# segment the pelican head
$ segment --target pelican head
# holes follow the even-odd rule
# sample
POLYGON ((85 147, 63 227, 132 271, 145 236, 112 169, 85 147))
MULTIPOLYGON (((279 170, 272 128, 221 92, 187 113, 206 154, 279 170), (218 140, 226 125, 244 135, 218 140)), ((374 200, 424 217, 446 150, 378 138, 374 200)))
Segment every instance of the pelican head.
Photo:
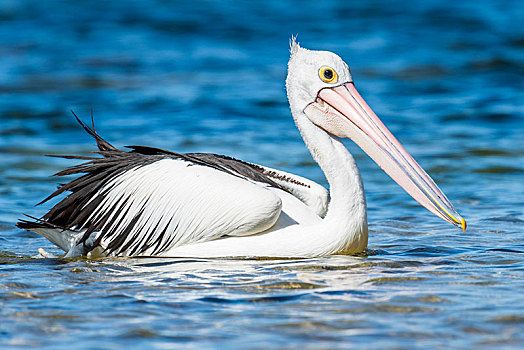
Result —
POLYGON ((293 39, 291 45, 291 56, 288 66, 288 75, 286 81, 286 87, 294 115, 299 114, 305 115, 310 123, 330 134, 342 138, 346 137, 351 139, 371 157, 385 172, 419 203, 435 215, 465 230, 466 223, 443 193, 431 178, 404 148, 385 126, 367 104, 355 88, 349 67, 340 57, 333 53, 325 51, 315 51, 304 49, 293 39))

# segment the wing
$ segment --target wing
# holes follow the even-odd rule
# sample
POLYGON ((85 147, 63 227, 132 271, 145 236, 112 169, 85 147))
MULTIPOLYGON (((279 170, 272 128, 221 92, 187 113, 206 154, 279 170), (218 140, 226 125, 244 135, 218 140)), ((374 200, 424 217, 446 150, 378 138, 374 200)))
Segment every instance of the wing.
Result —
POLYGON ((286 205, 289 196, 297 198, 317 211, 321 208, 317 202, 327 201, 327 194, 324 188, 306 179, 221 155, 198 153, 182 154, 144 146, 129 146, 133 151, 127 152, 119 150, 110 144, 77 118, 86 131, 96 139, 101 157, 85 157, 63 156, 67 158, 85 159, 89 161, 60 172, 55 175, 85 174, 60 187, 43 202, 67 191, 72 192, 36 222, 20 220, 18 226, 25 229, 68 235, 66 239, 56 238, 52 242, 72 242, 85 254, 98 247, 102 247, 106 255, 157 255, 181 245, 212 240, 227 236, 238 236, 255 234, 271 228, 280 216, 283 198, 286 205), (282 196, 283 191, 288 197, 282 196))
POLYGON ((183 159, 123 152, 111 156, 105 152, 106 157, 93 160, 58 174, 63 175, 77 172, 88 173, 61 187, 54 196, 66 190, 73 192, 48 212, 42 219, 44 223, 64 229, 84 232, 76 245, 91 242, 84 253, 98 246, 103 247, 108 255, 156 255, 177 246, 216 239, 228 235, 237 236, 254 234, 270 228, 279 217, 282 205, 280 198, 268 187, 208 166, 199 165, 183 159))

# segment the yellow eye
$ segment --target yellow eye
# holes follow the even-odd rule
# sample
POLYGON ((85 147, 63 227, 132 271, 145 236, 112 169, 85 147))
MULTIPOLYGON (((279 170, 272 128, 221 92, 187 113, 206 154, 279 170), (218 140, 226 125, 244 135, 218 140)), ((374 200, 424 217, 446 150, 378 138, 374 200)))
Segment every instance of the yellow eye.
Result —
POLYGON ((319 76, 321 80, 327 83, 336 83, 338 79, 338 76, 334 69, 331 68, 327 66, 324 66, 319 69, 319 76))

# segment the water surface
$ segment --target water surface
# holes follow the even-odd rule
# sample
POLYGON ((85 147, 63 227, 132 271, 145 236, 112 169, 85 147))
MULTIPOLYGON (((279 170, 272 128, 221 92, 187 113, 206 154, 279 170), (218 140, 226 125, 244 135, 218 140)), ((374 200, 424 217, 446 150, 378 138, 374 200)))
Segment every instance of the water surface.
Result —
POLYGON ((112 1, 89 4, 79 1, 1 1, 0 8, 0 342, 2 348, 113 348, 129 346, 141 348, 189 347, 422 348, 519 348, 524 346, 524 245, 523 240, 524 146, 524 7, 520 1, 426 1, 305 2, 301 1, 221 2, 112 1), (465 233, 429 213, 406 194, 355 146, 347 142, 361 169, 367 195, 370 230, 369 253, 362 255, 300 260, 111 259, 90 261, 34 258, 40 247, 59 255, 59 250, 37 235, 19 230, 14 225, 23 213, 40 217, 53 203, 34 208, 61 180, 49 176, 73 162, 41 155, 62 153, 89 154, 95 145, 70 116, 71 108, 86 120, 93 106, 98 131, 115 145, 142 144, 185 152, 221 153, 299 174, 327 185, 292 123, 284 91, 289 35, 298 33, 304 47, 335 51, 348 61, 361 94, 410 152, 434 178, 469 223, 465 233))

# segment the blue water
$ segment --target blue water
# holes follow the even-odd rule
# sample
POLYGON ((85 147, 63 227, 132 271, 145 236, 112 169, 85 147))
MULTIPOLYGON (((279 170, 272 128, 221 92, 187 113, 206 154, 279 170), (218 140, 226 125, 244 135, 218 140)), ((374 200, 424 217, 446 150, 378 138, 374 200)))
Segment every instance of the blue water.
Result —
POLYGON ((0 10, 0 348, 92 349, 139 348, 379 348, 522 348, 524 344, 524 136, 524 6, 522 1, 192 1, 110 1, 106 2, 2 0, 0 10), (61 180, 49 176, 75 161, 42 157, 46 154, 89 154, 95 146, 71 117, 70 108, 86 120, 93 106, 98 131, 115 145, 142 144, 185 152, 217 152, 297 173, 326 185, 324 178, 303 144, 290 116, 284 91, 289 35, 298 33, 303 47, 335 51, 350 63, 357 88, 380 117, 448 195, 469 225, 465 234, 421 208, 353 144, 347 142, 361 169, 367 195, 370 230, 369 254, 358 256, 339 256, 302 260, 111 259, 92 261, 33 258, 41 247, 57 255, 61 252, 44 239, 13 226, 24 213, 40 217, 52 203, 34 208, 61 180))

